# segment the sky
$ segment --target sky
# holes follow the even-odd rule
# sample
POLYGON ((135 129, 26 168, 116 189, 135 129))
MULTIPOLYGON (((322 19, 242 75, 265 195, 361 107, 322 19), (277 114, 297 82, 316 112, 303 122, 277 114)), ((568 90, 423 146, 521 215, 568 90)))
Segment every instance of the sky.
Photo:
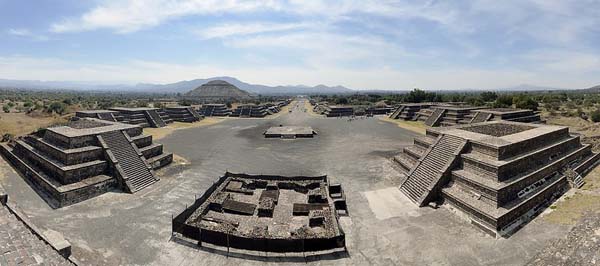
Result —
POLYGON ((349 0, 345 1, 327 0, 246 1, 228 0, 55 0, 0 0, 0 79, 50 80, 55 81, 84 81, 102 83, 165 83, 218 76, 232 76, 246 82, 267 85, 340 85, 355 89, 488 89, 512 87, 523 84, 561 88, 585 88, 600 84, 600 0, 454 0, 450 1, 402 0, 349 0))

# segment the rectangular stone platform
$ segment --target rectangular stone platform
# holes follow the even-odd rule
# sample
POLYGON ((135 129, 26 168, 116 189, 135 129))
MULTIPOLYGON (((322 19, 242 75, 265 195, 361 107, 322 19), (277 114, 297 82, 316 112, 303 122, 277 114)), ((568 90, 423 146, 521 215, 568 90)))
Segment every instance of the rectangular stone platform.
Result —
POLYGON ((316 133, 311 127, 291 126, 275 126, 277 127, 272 127, 267 130, 264 134, 266 138, 282 138, 286 139, 303 138, 313 138, 316 133))
POLYGON ((334 200, 329 196, 327 176, 305 177, 291 177, 226 173, 198 199, 188 208, 173 219, 173 230, 186 237, 198 240, 200 244, 204 242, 241 249, 275 252, 297 252, 335 249, 344 247, 344 233, 339 224, 334 200), (314 203, 309 202, 309 194, 316 189, 325 196, 324 202, 314 203))

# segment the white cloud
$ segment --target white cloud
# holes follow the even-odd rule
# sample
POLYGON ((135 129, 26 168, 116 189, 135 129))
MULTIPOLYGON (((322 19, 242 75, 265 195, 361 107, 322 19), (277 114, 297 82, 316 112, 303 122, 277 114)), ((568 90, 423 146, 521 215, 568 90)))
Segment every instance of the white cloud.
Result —
POLYGON ((32 33, 30 30, 26 29, 15 29, 11 28, 6 31, 7 34, 23 38, 27 38, 36 41, 48 41, 49 39, 48 37, 44 35, 40 35, 32 33))
POLYGON ((125 33, 134 32, 146 28, 156 26, 164 22, 175 18, 192 15, 202 15, 222 13, 233 13, 253 11, 263 8, 272 8, 276 5, 271 1, 248 1, 226 0, 152 0, 145 1, 135 0, 125 0, 121 1, 105 0, 101 4, 80 16, 76 18, 71 18, 51 25, 51 31, 59 33, 86 31, 100 29, 112 29, 119 33, 125 33))
POLYGON ((513 86, 517 84, 531 84, 571 88, 583 88, 597 85, 596 73, 581 73, 574 71, 560 75, 548 75, 543 71, 524 71, 515 69, 484 70, 468 68, 457 68, 426 71, 422 70, 398 70, 386 67, 375 67, 365 70, 325 67, 310 68, 258 66, 250 68, 242 66, 236 67, 190 63, 186 64, 178 64, 138 60, 132 60, 107 64, 89 64, 73 62, 56 58, 36 58, 20 56, 0 57, 0 76, 7 79, 25 79, 67 81, 84 81, 109 83, 134 82, 149 82, 166 83, 192 79, 226 75, 233 76, 250 83, 270 85, 295 84, 318 85, 316 84, 340 85, 360 89, 368 88, 407 89, 416 87, 423 88, 445 89, 478 88, 490 89, 513 86))
POLYGON ((222 38, 243 35, 248 35, 264 33, 277 32, 309 28, 310 27, 314 27, 314 25, 309 23, 264 23, 254 22, 252 23, 243 24, 237 23, 227 23, 218 25, 195 31, 199 36, 204 39, 222 38))
POLYGON ((375 35, 364 34, 360 35, 347 35, 327 32, 325 31, 305 31, 301 32, 284 33, 277 35, 266 35, 233 38, 225 41, 226 45, 236 48, 245 49, 255 51, 277 51, 281 53, 295 54, 297 58, 303 62, 308 68, 335 67, 342 65, 353 64, 362 69, 370 67, 374 65, 381 66, 401 59, 402 56, 410 56, 398 45, 387 41, 375 35))

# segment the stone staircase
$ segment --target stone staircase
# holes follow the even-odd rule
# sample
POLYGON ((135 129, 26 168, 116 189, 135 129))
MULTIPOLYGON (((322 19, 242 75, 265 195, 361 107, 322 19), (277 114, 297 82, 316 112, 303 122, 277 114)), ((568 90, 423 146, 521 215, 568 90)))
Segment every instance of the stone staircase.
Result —
POLYGON ((564 173, 564 175, 568 177, 569 182, 573 188, 580 188, 584 185, 584 181, 582 175, 570 168, 568 168, 564 173))
POLYGON ((471 119, 470 123, 480 123, 488 121, 491 117, 493 115, 489 113, 477 112, 477 114, 471 119))
POLYGON ((199 120, 203 119, 202 118, 196 110, 192 107, 188 107, 187 109, 190 114, 194 117, 199 120))
POLYGON ((445 109, 437 108, 425 121, 425 125, 432 127, 437 126, 441 120, 442 117, 446 110, 445 109))
POLYGON ((126 137, 123 132, 117 131, 110 132, 101 134, 102 138, 117 160, 122 172, 123 178, 130 192, 133 193, 138 191, 156 182, 157 180, 146 164, 133 146, 126 137))
POLYGON ((99 119, 108 121, 117 122, 116 118, 114 117, 112 113, 98 113, 97 115, 99 119))
POLYGON ((400 190, 414 202, 421 206, 425 205, 433 195, 432 194, 439 185, 441 178, 449 171, 457 157, 466 144, 465 140, 458 137, 447 135, 443 135, 426 151, 423 156, 416 165, 410 172, 406 180, 400 185, 400 190))
POLYGON ((146 110, 145 112, 148 119, 148 120, 152 126, 157 127, 162 127, 166 126, 165 122, 163 120, 157 112, 156 110, 146 110))
POLYGON ((399 116, 402 112, 405 107, 406 106, 399 106, 390 116, 391 119, 398 119, 399 116))

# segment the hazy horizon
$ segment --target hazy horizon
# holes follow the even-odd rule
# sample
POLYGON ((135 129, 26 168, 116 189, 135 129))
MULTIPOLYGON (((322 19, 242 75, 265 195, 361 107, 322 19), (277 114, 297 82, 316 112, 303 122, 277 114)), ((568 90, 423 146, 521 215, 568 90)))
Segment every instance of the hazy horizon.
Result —
POLYGON ((4 1, 0 1, 0 37, 0 79, 93 82, 106 84, 167 83, 220 76, 234 77, 244 82, 271 86, 284 85, 338 85, 353 89, 493 89, 514 87, 521 84, 557 88, 588 88, 599 84, 600 70, 600 1, 451 1, 414 2, 410 1, 206 1, 197 0, 113 1, 4 1))

